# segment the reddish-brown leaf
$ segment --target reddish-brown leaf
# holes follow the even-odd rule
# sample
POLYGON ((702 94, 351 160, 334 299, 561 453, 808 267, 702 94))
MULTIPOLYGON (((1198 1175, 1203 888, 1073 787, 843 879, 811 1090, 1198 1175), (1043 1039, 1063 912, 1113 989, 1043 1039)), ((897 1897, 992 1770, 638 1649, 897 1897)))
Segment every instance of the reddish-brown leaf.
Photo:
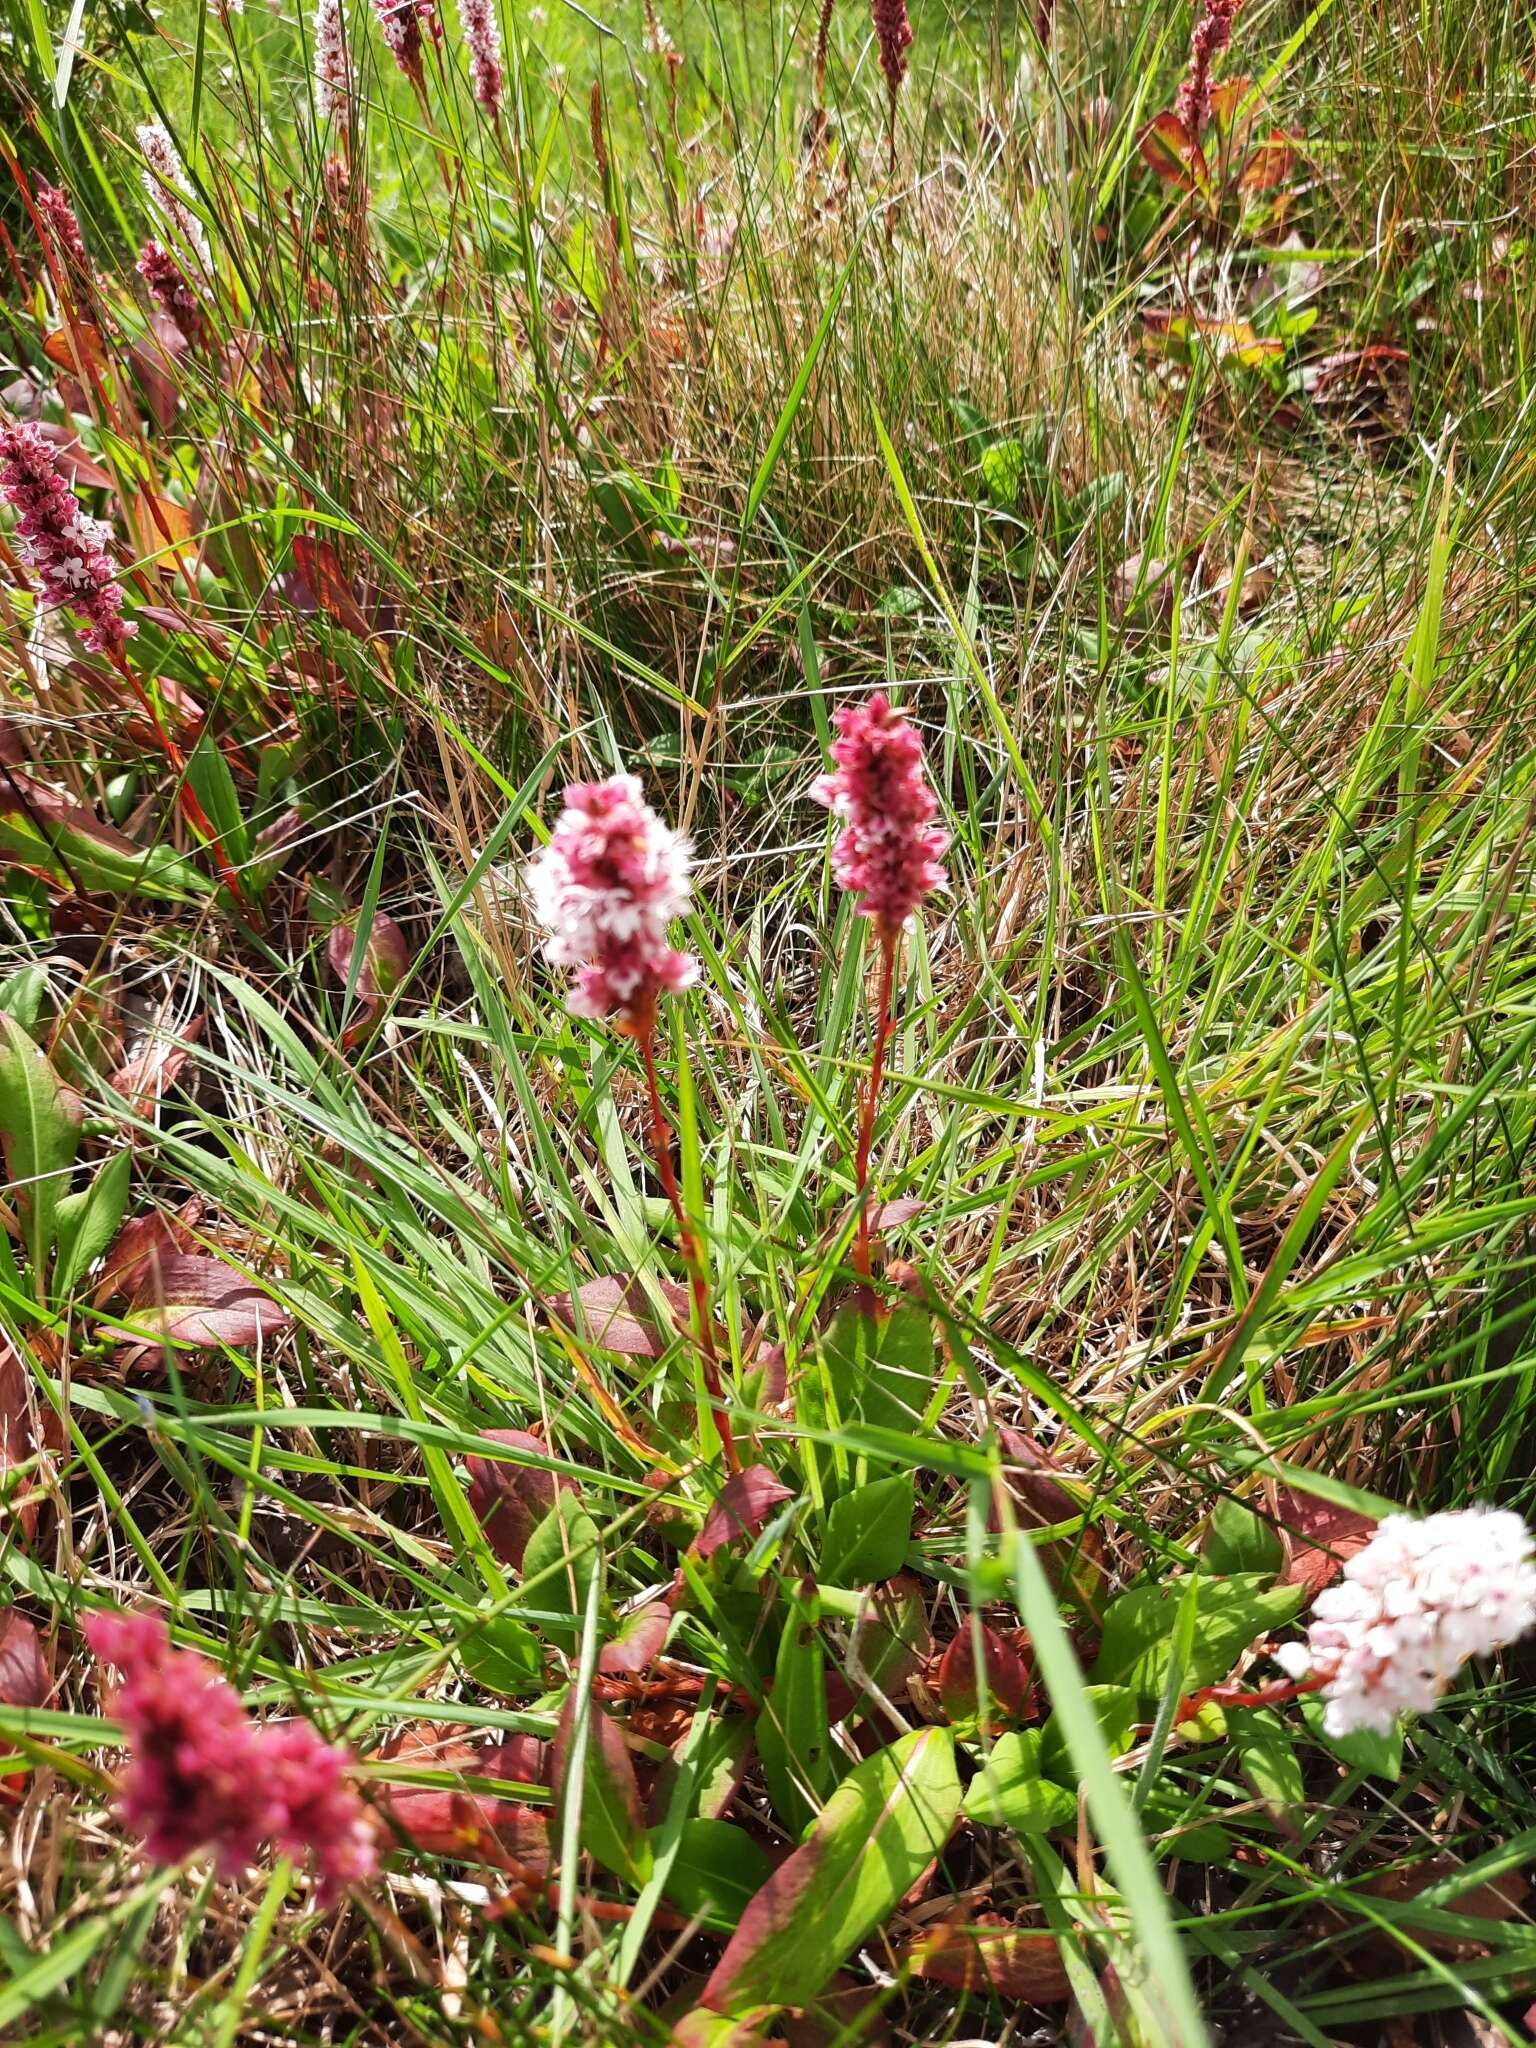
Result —
POLYGON ((324 612, 341 629, 359 638, 372 638, 371 630, 342 567, 335 546, 327 540, 312 535, 299 535, 292 542, 294 562, 313 605, 324 612))
MULTIPOLYGON (((567 1291, 549 1299, 549 1314, 583 1334, 586 1340, 605 1350, 623 1356, 660 1358, 668 1348, 669 1336, 656 1327, 655 1312, 644 1288, 634 1279, 626 1283, 611 1277, 600 1277, 577 1288, 575 1299, 567 1291)), ((678 1282, 662 1280, 659 1289, 683 1329, 687 1327, 690 1308, 689 1290, 678 1282)))
POLYGON ((88 322, 76 321, 70 327, 54 329, 43 340, 44 355, 60 369, 73 374, 82 369, 98 378, 107 376, 110 366, 99 328, 88 322))
POLYGON ((1185 190, 1192 190, 1208 181, 1208 167, 1201 148, 1175 113, 1167 110, 1153 118, 1137 141, 1143 158, 1164 182, 1185 190))
POLYGON ((708 1512, 704 1523, 690 1548, 693 1556, 706 1559, 727 1544, 750 1539, 761 1529, 777 1507, 792 1494, 769 1468, 756 1464, 730 1475, 708 1512))
MULTIPOLYGON (((61 1426, 54 1411, 45 1405, 36 1390, 22 1355, 4 1331, 0 1331, 0 1492, 4 1492, 7 1475, 17 1467, 29 1464, 44 1450, 62 1448, 61 1426)), ((11 1481, 17 1492, 0 1515, 12 1514, 24 1541, 30 1542, 35 1532, 39 1509, 38 1490, 42 1473, 35 1467, 29 1476, 11 1481)))
POLYGON ((1218 82, 1211 90, 1211 112, 1219 128, 1224 131, 1230 128, 1253 82, 1248 75, 1236 75, 1218 82))
POLYGON ((671 1624, 672 1610, 670 1598, 664 1593, 624 1618, 615 1637, 602 1647, 598 1660, 598 1670, 606 1676, 633 1676, 647 1669, 661 1652, 671 1624))
MULTIPOLYGON (((461 1788, 384 1785, 377 1802, 397 1830, 419 1851, 544 1875, 550 1862, 544 1814, 514 1800, 461 1788)), ((415 1770, 429 1770, 523 1785, 548 1783, 548 1746, 527 1736, 514 1736, 503 1742, 467 1740, 449 1730, 430 1726, 406 1731, 380 1752, 381 1758, 415 1770)))
POLYGON ((410 966, 410 953, 398 924, 386 913, 375 910, 365 939, 359 928, 356 914, 349 915, 332 928, 327 943, 327 956, 333 972, 344 987, 351 981, 359 1017, 349 1034, 349 1040, 370 1027, 381 1005, 395 992, 410 966))
POLYGON ((129 1300, 134 1328, 116 1330, 112 1334, 137 1349, 131 1363, 140 1363, 166 1341, 207 1349, 268 1344, 288 1328, 292 1315, 258 1284, 219 1257, 204 1253, 189 1254, 151 1250, 145 1259, 129 1300))
POLYGON ((601 1866, 637 1883, 649 1875, 650 1858, 640 1794, 633 1761, 619 1725, 593 1699, 588 1706, 586 1747, 578 1786, 573 1786, 573 1748, 579 1701, 576 1689, 571 1687, 557 1723, 551 1752, 551 1781, 554 1797, 550 1826, 557 1841, 569 1800, 580 1797, 580 1844, 601 1866))
POLYGON ((1032 2005, 1051 2005, 1065 2002, 1071 1995, 1070 1983, 1062 1963, 1056 1938, 1049 1933, 1018 1929, 1000 1921, 980 1920, 973 1924, 945 1922, 931 1928, 901 1952, 898 1960, 908 1966, 914 1975, 964 1991, 990 1992, 1006 2000, 1032 2005))
POLYGON ((1259 193, 1277 190, 1291 178, 1296 162, 1295 138, 1277 127, 1251 151, 1238 179, 1240 190, 1259 193))
POLYGON ((115 489, 115 481, 111 473, 86 452, 77 435, 71 427, 51 422, 39 422, 39 432, 53 444, 53 451, 59 463, 75 486, 115 489))
POLYGON ((192 1047, 200 1035, 204 1022, 204 1013, 198 1013, 182 1029, 180 1039, 153 1036, 111 1076, 110 1087, 127 1099, 134 1116, 148 1119, 166 1092, 175 1082, 190 1056, 192 1047))
POLYGON ((984 1623, 980 1624, 982 1668, 978 1675, 972 1627, 965 1624, 943 1652, 937 1672, 937 1689, 945 1711, 952 1721, 980 1717, 989 1722, 995 1709, 1005 1721, 1027 1719, 1034 1699, 1029 1670, 1018 1650, 984 1623))
POLYGON ((1345 1563, 1366 1545, 1375 1531, 1375 1521, 1359 1512, 1335 1505, 1293 1488, 1280 1488, 1276 1497, 1276 1519, 1290 1546, 1290 1556, 1280 1584, 1306 1586, 1310 1600, 1339 1575, 1345 1563))
MULTIPOLYGON (((53 1687, 37 1629, 31 1621, 13 1609, 0 1611, 0 1704, 21 1708, 44 1707, 53 1687)), ((17 1802, 22 1795, 23 1781, 21 1775, 0 1775, 0 1807, 17 1802)), ((11 1746, 0 1741, 0 1758, 12 1754, 11 1746)))
MULTIPOLYGON (((555 1474, 544 1468, 470 1454, 466 1461, 469 1478, 469 1503, 497 1556, 514 1570, 520 1570, 529 1536, 554 1506, 558 1491, 574 1491, 574 1483, 568 1476, 555 1474)), ((549 1446, 531 1433, 516 1429, 482 1431, 485 1440, 544 1459, 550 1456, 549 1446)))

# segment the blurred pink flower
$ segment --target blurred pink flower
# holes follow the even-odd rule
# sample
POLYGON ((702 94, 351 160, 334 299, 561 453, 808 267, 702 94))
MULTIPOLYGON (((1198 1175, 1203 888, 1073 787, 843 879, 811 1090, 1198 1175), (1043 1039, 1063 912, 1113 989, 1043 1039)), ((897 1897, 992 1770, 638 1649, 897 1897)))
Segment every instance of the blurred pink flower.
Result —
POLYGON ((493 116, 497 111, 503 86, 502 47, 494 0, 459 0, 461 26, 469 56, 472 88, 477 101, 493 116))
POLYGON ((88 260, 77 217, 68 196, 62 189, 40 181, 35 188, 34 201, 38 215, 60 258, 83 271, 88 270, 88 260))
POLYGON ((206 340, 206 323, 201 303, 177 261, 161 244, 151 241, 143 247, 136 266, 157 308, 172 321, 190 343, 198 344, 206 340))
POLYGON ((236 1690, 201 1655, 172 1648, 163 1622, 151 1613, 92 1614, 84 1623, 85 1638, 98 1657, 119 1667, 124 1676, 113 1709, 126 1728, 132 1758, 119 1785, 119 1811, 124 1824, 143 1837, 148 1854, 156 1861, 175 1863, 203 1847, 214 1851, 221 1874, 232 1877, 256 1859, 261 1841, 273 1835, 284 1815, 260 1758, 257 1733, 236 1690))
POLYGON ((904 715, 893 709, 883 691, 875 693, 865 705, 845 706, 834 715, 839 736, 831 747, 837 770, 814 783, 811 794, 844 824, 833 850, 833 873, 841 886, 861 898, 859 913, 874 920, 889 937, 900 930, 930 892, 944 885, 942 858, 950 836, 933 822, 939 808, 926 774, 921 739, 904 715))
POLYGON ((436 39, 440 37, 441 29, 434 0, 371 0, 383 38, 402 72, 420 89, 423 85, 423 27, 436 39))
POLYGON ((126 1730, 132 1758, 119 1784, 119 1811, 124 1824, 143 1837, 149 1856, 172 1864, 200 1850, 212 1851, 221 1874, 233 1877, 255 1861, 264 1843, 295 1859, 313 1858, 321 1904, 330 1904, 346 1885, 370 1875, 376 1861, 370 1816, 347 1779, 349 1754, 326 1743, 308 1722, 300 1719, 263 1726, 252 1721, 237 1691, 200 1654, 173 1648, 163 1621, 152 1613, 92 1614, 82 1628, 96 1656, 119 1667, 124 1679, 112 1705, 126 1730))
POLYGON ((89 651, 117 653, 135 628, 121 617, 123 599, 116 565, 110 553, 111 530, 84 512, 64 477, 52 445, 36 423, 0 421, 0 493, 16 514, 21 560, 38 574, 47 604, 66 607, 87 622, 81 638, 89 651))
POLYGON ((535 913, 550 935, 543 950, 553 965, 576 970, 569 1006, 575 1015, 596 1018, 615 1014, 639 1037, 649 1030, 658 993, 684 990, 698 978, 696 961, 669 945, 668 925, 687 910, 690 893, 688 847, 646 804, 639 779, 620 773, 602 782, 571 785, 549 844, 529 866, 527 877, 535 913))
POLYGON ((1188 68, 1179 90, 1175 111, 1191 139, 1198 139, 1209 121, 1212 109, 1212 72, 1215 58, 1231 44, 1233 22, 1240 0, 1204 0, 1203 10, 1193 30, 1188 68))
POLYGON ((334 114, 343 121, 351 87, 350 71, 342 0, 317 0, 313 24, 314 92, 317 115, 323 120, 334 114))
POLYGON ((877 40, 880 64, 886 79, 893 115, 896 98, 907 71, 906 53, 914 38, 905 0, 872 0, 872 18, 877 40))
POLYGON ((192 191, 184 164, 168 130, 158 121, 138 125, 136 135, 146 168, 143 181, 146 193, 197 256, 203 268, 212 270, 211 250, 203 223, 187 203, 192 191))

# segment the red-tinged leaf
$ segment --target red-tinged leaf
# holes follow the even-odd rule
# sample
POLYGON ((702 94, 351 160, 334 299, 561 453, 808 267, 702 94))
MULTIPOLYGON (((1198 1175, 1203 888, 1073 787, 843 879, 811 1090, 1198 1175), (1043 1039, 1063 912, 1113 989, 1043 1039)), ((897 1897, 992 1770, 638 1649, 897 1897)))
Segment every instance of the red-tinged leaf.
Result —
POLYGON ((1223 131, 1230 129, 1239 109, 1251 88, 1252 80, 1248 75, 1237 75, 1215 84, 1211 91, 1211 106, 1212 116, 1223 131))
POLYGON ((137 1349, 132 1363, 142 1363, 166 1342, 206 1349, 268 1345, 288 1328, 292 1314, 254 1281, 221 1258, 204 1253, 188 1254, 150 1251, 128 1302, 133 1328, 114 1330, 113 1335, 137 1349))
POLYGON ((1201 148, 1175 113, 1169 111, 1157 115, 1142 132, 1137 145, 1143 158, 1164 182, 1185 190, 1192 190, 1208 181, 1208 168, 1201 148))
POLYGON ((670 2048, 769 2048, 770 2037, 767 2031, 774 2017, 771 2011, 734 2018, 703 2008, 696 2008, 674 2024, 670 2034, 670 2048))
POLYGON ((907 1966, 915 1976, 967 1992, 990 1993, 1007 2001, 1040 2006, 1065 2003, 1072 1991, 1055 1936, 1042 1931, 1022 1930, 1000 1921, 981 1919, 972 1924, 945 1922, 931 1928, 900 1952, 898 1962, 907 1966))
POLYGON ((115 489, 115 481, 111 473, 86 451, 72 428, 52 422, 39 422, 39 430, 53 445, 53 451, 59 463, 75 487, 115 489))
POLYGON ((1239 187, 1242 191, 1260 193, 1274 191, 1286 183, 1294 171, 1296 160, 1295 138, 1280 129, 1275 129, 1251 151, 1239 177, 1239 187))
POLYGON ((187 616, 165 605, 143 605, 136 614, 139 620, 153 623, 172 635, 192 634, 201 639, 220 660, 229 659, 233 651, 228 637, 217 627, 205 619, 187 616))
POLYGON ((299 535, 292 542, 294 564, 314 608, 323 611, 333 623, 348 633, 365 640, 372 637, 371 630, 342 567, 335 546, 325 539, 309 535, 299 535))
MULTIPOLYGON (((530 1535, 553 1509, 558 1492, 576 1490, 569 1476, 555 1474, 542 1467, 470 1454, 466 1461, 469 1478, 469 1503, 496 1555, 513 1570, 520 1570, 530 1535)), ((484 1439, 544 1460, 550 1456, 549 1446, 531 1433, 516 1429, 482 1431, 484 1439)))
POLYGON ((703 2005, 738 2016, 763 2005, 803 2005, 814 1999, 845 1961, 878 1930, 942 1851, 960 1807, 961 1793, 950 1731, 931 1727, 915 1731, 856 1766, 832 1793, 805 1842, 788 1857, 751 1901, 702 1994, 703 2005))
POLYGON ((365 938, 359 929, 356 914, 350 914, 332 928, 327 943, 327 955, 332 971, 344 987, 351 983, 360 1017, 348 1035, 349 1042, 371 1026, 382 1004, 395 992, 410 966, 410 953, 399 927, 386 913, 375 910, 365 938))
MULTIPOLYGON (((0 1611, 0 1705, 25 1709, 45 1706, 53 1688, 37 1629, 31 1621, 13 1609, 0 1611)), ((0 1807, 20 1801, 24 1782, 19 1774, 0 1775, 0 1807)), ((0 1741, 0 1758, 11 1755, 11 1746, 0 1741)))
POLYGON ((166 496, 146 489, 124 499, 123 506, 125 521, 142 563, 168 575, 180 568, 190 572, 199 554, 194 517, 186 508, 166 496))
POLYGON ((768 1467, 756 1464, 730 1475, 710 1508, 703 1525, 690 1548, 690 1554, 704 1560, 728 1544, 750 1540, 761 1529, 781 1503, 791 1497, 791 1492, 768 1467))
POLYGON ((1279 1583, 1306 1587, 1309 1600, 1339 1575, 1345 1563, 1368 1544, 1377 1526, 1369 1516, 1284 1486, 1277 1492, 1275 1517, 1290 1546, 1290 1557, 1279 1583))
MULTIPOLYGON (((601 1349, 623 1356, 661 1358, 672 1339, 656 1327, 655 1312, 646 1292, 637 1279, 626 1283, 611 1277, 602 1277, 583 1284, 573 1297, 568 1291, 550 1298, 548 1312, 601 1349)), ((687 1329, 690 1309, 689 1289, 679 1283, 663 1279, 658 1286, 681 1328, 687 1329)))
POLYGON ((564 1817, 574 1797, 580 1799, 579 1842, 600 1866, 640 1887, 649 1878, 654 1857, 644 1825, 642 1805, 633 1763, 621 1730, 594 1700, 588 1702, 586 1748, 579 1782, 573 1782, 572 1766, 578 1702, 574 1688, 568 1694, 556 1727, 552 1756, 553 1811, 551 1840, 558 1844, 564 1817))
POLYGON ((42 1708, 48 1700, 52 1686, 38 1631, 32 1622, 13 1608, 0 1613, 0 1702, 9 1707, 42 1708))
POLYGON ((1033 1690, 1029 1670, 1018 1650, 984 1623, 980 1624, 982 1663, 978 1673, 972 1627, 965 1624, 944 1651, 938 1667, 937 1689, 946 1714, 954 1721, 978 1719, 989 1725, 996 1715, 1011 1723, 1027 1718, 1033 1706, 1033 1690))
POLYGON ((106 377, 110 366, 99 328, 88 322, 76 321, 71 326, 53 330, 43 340, 43 350, 48 359, 64 372, 75 373, 81 370, 98 378, 106 377))
POLYGON ((850 1633, 847 1674, 850 1705, 865 1696, 855 1688, 866 1682, 894 1703, 901 1701, 910 1682, 931 1658, 933 1646, 923 1585, 914 1575, 902 1573, 882 1586, 876 1587, 850 1633))
MULTIPOLYGON (((385 1784, 378 1795, 379 1806, 399 1833, 420 1851, 540 1876, 550 1867, 545 1815, 515 1800, 460 1788, 385 1784)), ((544 1783, 548 1768, 547 1745, 523 1735, 501 1742, 471 1742, 442 1729, 427 1727, 407 1731, 380 1752, 381 1759, 418 1771, 429 1770, 528 1786, 544 1783)))
POLYGON ((870 1214, 871 1229, 878 1231, 893 1229, 913 1220, 923 1213, 927 1205, 921 1198, 909 1196, 892 1199, 873 1208, 870 1214))
POLYGON ((186 339, 174 322, 164 315, 155 314, 148 333, 128 349, 128 362, 153 420, 162 432, 169 432, 175 424, 180 405, 179 365, 188 348, 186 339))
POLYGON ((598 1671, 609 1676, 633 1676, 647 1669, 661 1652, 671 1626, 672 1610, 670 1599, 664 1593, 624 1618, 615 1637, 602 1647, 598 1661, 598 1671))
POLYGON ((183 1026, 180 1039, 153 1037, 112 1074, 109 1085, 127 1100, 134 1115, 141 1118, 149 1118, 169 1088, 175 1083, 191 1054, 192 1047, 200 1035, 205 1021, 204 1013, 198 1013, 183 1026))
POLYGON ((18 1467, 30 1465, 44 1452, 62 1450, 64 1439, 63 1426, 56 1412, 40 1397, 21 1352, 4 1331, 0 1329, 0 1502, 0 1529, 4 1529, 6 1516, 12 1516, 25 1542, 30 1542, 35 1532, 43 1473, 34 1465, 30 1475, 8 1482, 8 1476, 18 1467))
POLYGON ((134 1219, 124 1225, 106 1255, 96 1286, 95 1303, 98 1308, 120 1297, 132 1298, 148 1271, 151 1261, 190 1250, 194 1241, 192 1232, 202 1209, 194 1197, 179 1214, 170 1218, 157 1211, 134 1219))

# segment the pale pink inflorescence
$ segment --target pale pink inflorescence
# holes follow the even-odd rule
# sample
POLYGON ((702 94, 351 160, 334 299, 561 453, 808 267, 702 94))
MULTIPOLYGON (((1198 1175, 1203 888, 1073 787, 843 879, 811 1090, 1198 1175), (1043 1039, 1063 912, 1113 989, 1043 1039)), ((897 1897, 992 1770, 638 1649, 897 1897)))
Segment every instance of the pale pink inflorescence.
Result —
POLYGON ((124 1824, 143 1837, 148 1855, 156 1861, 175 1863, 200 1850, 212 1851, 223 1876, 235 1876, 255 1860, 266 1842, 292 1858, 313 1857, 323 1902, 372 1871, 376 1856, 367 1811, 347 1780, 348 1754, 325 1743, 307 1721, 255 1724, 235 1690, 203 1656, 173 1647, 163 1622, 153 1613, 94 1614, 84 1622, 85 1638, 98 1657, 119 1667, 124 1677, 112 1706, 126 1730, 132 1758, 119 1783, 119 1811, 124 1824))
POLYGON ((1208 123, 1212 112, 1213 68, 1215 58, 1230 45, 1234 18, 1240 0, 1205 0, 1192 34, 1189 62, 1176 102, 1176 112, 1188 135, 1197 140, 1208 123))
POLYGON ((317 0, 313 23, 315 109, 322 120, 334 113, 340 118, 345 114, 351 82, 342 0, 317 0))
POLYGON ((140 124, 135 132, 146 167, 144 178, 145 191, 207 269, 212 267, 211 251, 203 224, 188 204, 191 190, 185 167, 168 130, 159 122, 140 124))
POLYGON ((172 254, 156 241, 150 241, 142 250, 136 266, 157 308, 177 326, 188 341, 197 344, 206 337, 206 325, 202 305, 181 267, 172 254))
POLYGON ((58 257, 83 272, 88 270, 88 260, 76 214, 68 196, 62 189, 40 181, 35 188, 34 201, 40 221, 52 241, 58 257))
POLYGON ((16 532, 22 561, 37 574, 47 604, 66 607, 84 621, 83 644, 91 652, 117 653, 135 628, 122 617, 123 596, 111 551, 111 529, 85 512, 63 474, 52 444, 37 424, 0 420, 0 493, 17 516, 16 532))
POLYGON ((836 771, 817 780, 810 793, 844 824, 833 850, 833 873, 841 886, 861 898, 858 910, 892 936, 912 917, 926 896, 946 881, 942 858, 950 839, 934 822, 939 806, 926 774, 921 739, 908 720, 878 691, 865 704, 845 707, 834 714, 839 736, 831 745, 836 771))
POLYGON ((1340 1583, 1321 1592, 1313 1604, 1307 1640, 1280 1646, 1274 1656, 1291 1678, 1321 1680, 1325 1731, 1335 1737, 1366 1730, 1389 1734, 1400 1713, 1429 1711, 1468 1658, 1491 1654, 1536 1627, 1536 1544, 1521 1518, 1513 1512, 1475 1508, 1421 1518, 1395 1514, 1384 1519, 1368 1544, 1346 1563, 1340 1583))
POLYGON ((471 82, 474 97, 489 114, 496 115, 503 87, 502 45, 494 0, 458 0, 462 31, 469 56, 471 82))
POLYGON ((641 1036, 651 1027, 657 995, 684 990, 698 978, 693 956, 673 948, 667 932, 672 921, 686 912, 690 894, 688 847, 646 804, 639 778, 621 773, 601 782, 572 785, 565 792, 565 805, 549 843, 528 867, 527 878, 535 914, 550 934, 543 949, 551 964, 576 971, 568 1006, 575 1015, 594 1018, 614 1015, 641 1036))

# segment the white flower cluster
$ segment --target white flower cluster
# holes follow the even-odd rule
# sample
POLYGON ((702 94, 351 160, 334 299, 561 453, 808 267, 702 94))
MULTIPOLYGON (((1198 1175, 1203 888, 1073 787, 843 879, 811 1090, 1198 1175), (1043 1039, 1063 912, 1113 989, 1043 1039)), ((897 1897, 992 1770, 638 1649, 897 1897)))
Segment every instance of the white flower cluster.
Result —
POLYGON ((1491 1654, 1536 1626, 1536 1543, 1517 1513, 1475 1508, 1429 1516, 1393 1515, 1383 1520, 1370 1542, 1345 1565, 1341 1582, 1317 1595, 1306 1641, 1280 1646, 1275 1658, 1292 1678, 1321 1677, 1325 1731, 1335 1737, 1366 1730, 1389 1734, 1400 1713, 1429 1711, 1468 1658, 1491 1654))

